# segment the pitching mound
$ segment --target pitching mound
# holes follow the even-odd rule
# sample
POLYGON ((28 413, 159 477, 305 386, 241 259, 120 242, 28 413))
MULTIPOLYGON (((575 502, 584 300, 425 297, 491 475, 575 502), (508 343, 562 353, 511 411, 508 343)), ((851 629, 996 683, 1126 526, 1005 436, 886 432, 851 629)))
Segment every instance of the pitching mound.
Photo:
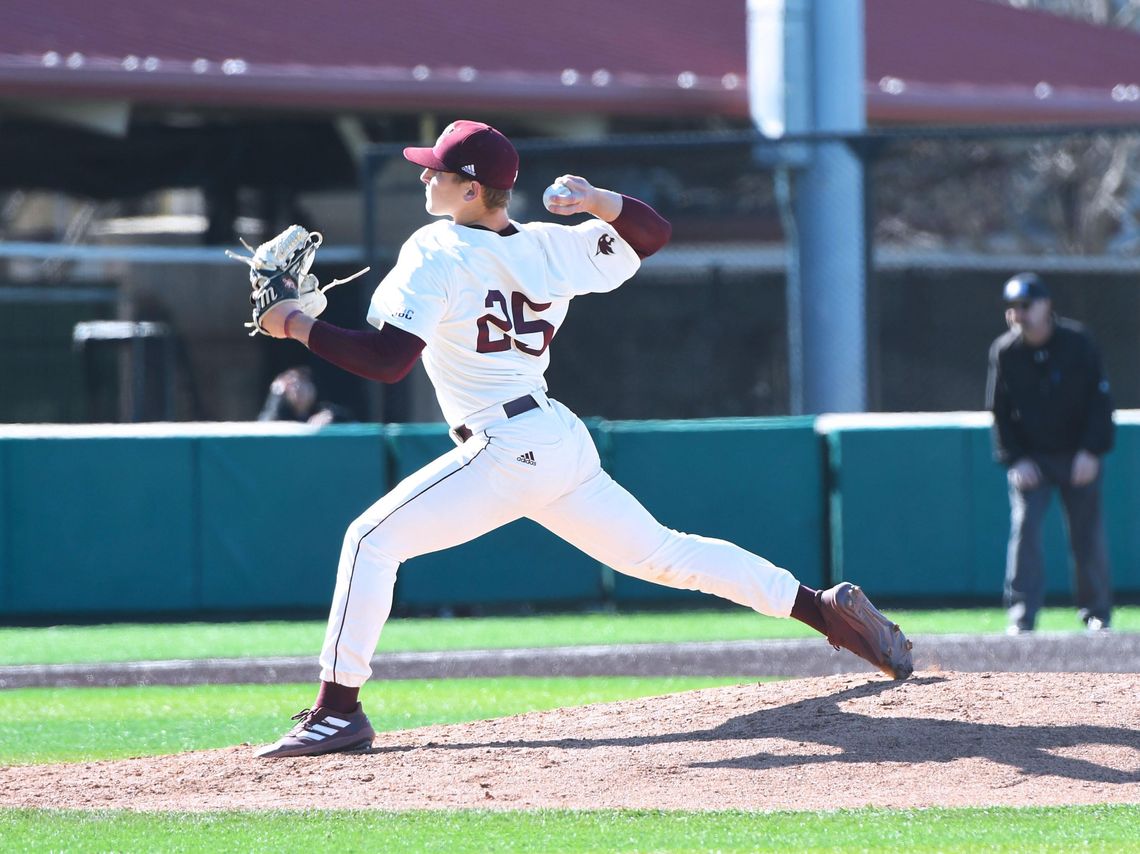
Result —
POLYGON ((865 806, 1053 805, 1140 801, 1140 674, 925 673, 901 684, 876 677, 841 676, 719 688, 471 723, 379 734, 369 754, 266 761, 254 759, 248 746, 171 756, 109 762, 0 768, 0 805, 64 808, 123 808, 141 810, 202 810, 288 808, 507 808, 828 809, 865 806))

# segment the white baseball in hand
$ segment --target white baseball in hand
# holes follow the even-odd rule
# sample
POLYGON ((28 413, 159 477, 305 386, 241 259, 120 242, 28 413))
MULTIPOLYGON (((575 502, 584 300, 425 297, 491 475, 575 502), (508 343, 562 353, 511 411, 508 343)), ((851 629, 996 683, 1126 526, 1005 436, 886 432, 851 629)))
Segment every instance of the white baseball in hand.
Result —
POLYGON ((553 199, 567 200, 573 197, 573 191, 564 185, 556 183, 546 188, 543 194, 543 203, 547 210, 554 212, 553 199))

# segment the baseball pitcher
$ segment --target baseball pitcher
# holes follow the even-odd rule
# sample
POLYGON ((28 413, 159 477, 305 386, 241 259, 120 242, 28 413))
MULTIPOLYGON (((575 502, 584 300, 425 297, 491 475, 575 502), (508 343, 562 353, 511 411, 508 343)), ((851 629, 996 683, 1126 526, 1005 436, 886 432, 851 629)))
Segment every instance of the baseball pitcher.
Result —
POLYGON ((557 178, 543 199, 556 215, 590 214, 591 219, 576 225, 514 222, 507 211, 518 168, 518 153, 502 132, 476 121, 456 121, 446 128, 433 147, 405 148, 404 158, 420 167, 427 211, 440 219, 416 231, 403 245, 395 265, 375 290, 367 316, 369 331, 347 330, 317 319, 325 305, 324 290, 310 270, 321 237, 296 225, 254 250, 250 259, 254 333, 297 340, 323 359, 363 377, 389 383, 401 380, 421 357, 457 447, 401 482, 350 524, 343 541, 315 701, 280 740, 257 751, 260 757, 281 757, 367 750, 375 734, 357 698, 391 606, 398 567, 410 558, 459 545, 521 517, 528 517, 614 570, 661 585, 710 593, 774 617, 795 617, 898 680, 912 674, 911 643, 850 582, 819 592, 801 585, 790 572, 731 543, 667 529, 603 470, 589 432, 576 415, 548 394, 544 376, 553 340, 575 295, 613 291, 669 240, 672 226, 647 204, 568 174, 557 178))

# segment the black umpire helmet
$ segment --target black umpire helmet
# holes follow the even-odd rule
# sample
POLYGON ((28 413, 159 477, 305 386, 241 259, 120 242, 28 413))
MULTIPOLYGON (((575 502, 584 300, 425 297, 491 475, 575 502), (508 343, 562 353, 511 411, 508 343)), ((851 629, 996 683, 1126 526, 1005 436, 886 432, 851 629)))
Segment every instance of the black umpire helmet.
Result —
POLYGON ((1049 299, 1050 295, 1048 290, 1041 278, 1034 272, 1023 272, 1015 275, 1006 281, 1003 290, 1003 298, 1006 303, 1023 302, 1029 302, 1041 299, 1049 299))

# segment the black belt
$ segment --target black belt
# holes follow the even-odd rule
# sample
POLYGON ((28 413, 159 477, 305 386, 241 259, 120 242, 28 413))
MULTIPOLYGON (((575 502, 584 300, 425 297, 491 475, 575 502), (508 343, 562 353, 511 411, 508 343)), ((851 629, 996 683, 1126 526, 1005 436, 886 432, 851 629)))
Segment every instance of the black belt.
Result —
MULTIPOLYGON (((502 408, 507 418, 510 419, 540 406, 533 396, 528 394, 504 403, 502 408)), ((461 442, 465 442, 472 437, 473 431, 465 425, 460 425, 452 429, 454 433, 461 442)))

